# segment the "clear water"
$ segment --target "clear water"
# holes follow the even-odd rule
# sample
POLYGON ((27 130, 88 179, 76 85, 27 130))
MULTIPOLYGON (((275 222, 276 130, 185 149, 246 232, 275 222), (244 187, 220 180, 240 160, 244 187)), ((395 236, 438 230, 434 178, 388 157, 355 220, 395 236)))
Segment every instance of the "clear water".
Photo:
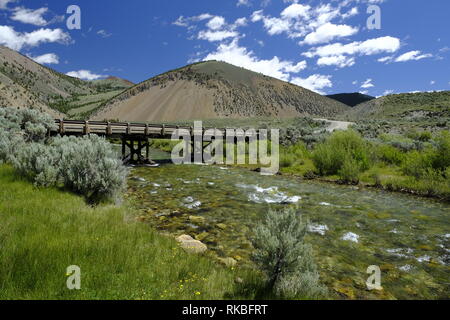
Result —
POLYGON ((335 185, 301 181, 292 178, 276 176, 264 176, 243 169, 193 165, 179 166, 168 164, 157 168, 133 168, 129 181, 129 194, 142 210, 142 218, 160 230, 175 235, 186 234, 199 237, 208 247, 213 254, 219 257, 234 257, 241 266, 252 266, 250 257, 252 249, 249 239, 252 235, 252 228, 263 216, 269 207, 280 208, 287 206, 297 206, 300 214, 310 220, 311 224, 307 240, 313 245, 322 280, 329 288, 334 298, 368 299, 427 299, 450 298, 450 205, 411 196, 335 185), (365 285, 369 275, 365 272, 370 265, 377 265, 382 269, 381 291, 369 291, 365 285))

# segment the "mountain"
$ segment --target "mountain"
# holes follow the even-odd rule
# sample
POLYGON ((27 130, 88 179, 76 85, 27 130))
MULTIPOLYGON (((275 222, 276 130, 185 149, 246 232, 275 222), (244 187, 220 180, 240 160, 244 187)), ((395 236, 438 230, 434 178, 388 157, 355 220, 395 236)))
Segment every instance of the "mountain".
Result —
POLYGON ((4 46, 0 46, 0 107, 5 106, 24 108, 35 108, 48 113, 55 117, 83 119, 102 104, 135 84, 131 82, 117 77, 111 76, 105 79, 93 81, 85 81, 65 75, 35 62, 31 59, 19 53, 4 46))
POLYGON ((32 107, 37 108, 50 113, 55 116, 61 115, 59 111, 50 108, 49 105, 56 99, 61 98, 63 99, 75 95, 81 95, 92 94, 95 90, 90 87, 87 83, 81 80, 64 75, 39 64, 17 52, 0 45, 0 106, 10 106, 22 108, 32 107))
POLYGON ((104 79, 96 80, 91 81, 91 84, 95 86, 99 90, 112 91, 110 90, 126 89, 131 87, 135 85, 133 82, 118 77, 112 76, 108 77, 104 79))
POLYGON ((415 120, 432 120, 441 121, 446 119, 450 119, 450 91, 443 91, 439 92, 424 92, 412 93, 394 94, 386 96, 360 104, 348 111, 345 115, 347 119, 355 120, 362 119, 392 119, 415 120))
POLYGON ((347 105, 351 107, 353 107, 359 104, 375 99, 375 97, 363 94, 356 92, 358 93, 344 93, 331 95, 327 95, 327 97, 335 100, 347 105))
POLYGON ((194 64, 159 75, 134 86, 128 89, 102 105, 98 110, 94 112, 91 118, 99 120, 110 119, 119 119, 125 121, 170 121, 200 119, 256 117, 261 116, 286 117, 309 115, 324 117, 332 117, 346 111, 349 107, 341 103, 298 86, 238 67, 224 62, 208 61, 194 64))

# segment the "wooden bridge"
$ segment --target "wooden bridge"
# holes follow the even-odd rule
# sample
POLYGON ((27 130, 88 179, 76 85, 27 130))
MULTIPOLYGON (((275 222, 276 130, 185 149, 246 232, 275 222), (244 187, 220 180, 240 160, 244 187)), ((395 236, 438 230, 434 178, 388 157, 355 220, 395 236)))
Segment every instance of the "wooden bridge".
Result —
MULTIPOLYGON (((190 133, 191 137, 200 136, 209 138, 221 136, 225 140, 227 136, 227 130, 236 130, 229 128, 224 128, 220 129, 214 128, 203 128, 199 130, 193 127, 158 124, 123 122, 80 121, 76 120, 70 120, 56 119, 55 121, 57 128, 50 133, 54 135, 86 135, 93 134, 122 140, 122 158, 124 163, 139 164, 147 164, 152 162, 149 156, 149 150, 150 146, 149 139, 171 139, 173 134, 178 130, 183 130, 190 133), (145 148, 145 156, 142 155, 145 148), (130 151, 127 153, 127 146, 130 151)), ((244 138, 258 138, 259 132, 255 131, 253 135, 244 134, 244 138)), ((194 148, 194 141, 192 145, 194 148)))

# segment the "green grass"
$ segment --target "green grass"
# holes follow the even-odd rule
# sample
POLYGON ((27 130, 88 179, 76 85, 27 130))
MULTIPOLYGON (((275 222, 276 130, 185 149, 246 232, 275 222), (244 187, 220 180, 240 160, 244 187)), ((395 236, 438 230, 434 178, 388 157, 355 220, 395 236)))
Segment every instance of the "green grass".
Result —
POLYGON ((187 254, 179 248, 173 239, 158 234, 145 224, 136 220, 131 209, 124 207, 104 206, 93 208, 86 205, 82 198, 56 189, 38 189, 17 175, 10 166, 0 165, 0 283, 0 299, 246 299, 263 298, 259 274, 249 270, 233 270, 220 265, 207 257, 187 254), (68 290, 66 286, 66 267, 77 264, 81 269, 81 290, 68 290), (236 283, 237 276, 244 280, 243 284, 236 283))

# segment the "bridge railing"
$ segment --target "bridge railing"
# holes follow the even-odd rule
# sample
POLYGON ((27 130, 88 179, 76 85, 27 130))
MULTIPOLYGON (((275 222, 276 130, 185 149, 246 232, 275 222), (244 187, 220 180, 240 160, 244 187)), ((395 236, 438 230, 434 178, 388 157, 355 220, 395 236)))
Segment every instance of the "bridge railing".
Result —
MULTIPOLYGON (((170 138, 175 131, 181 129, 187 130, 191 135, 191 136, 199 134, 204 135, 205 130, 214 130, 214 136, 221 135, 225 138, 227 129, 232 130, 236 130, 231 128, 202 128, 201 131, 195 131, 194 127, 167 125, 130 122, 116 122, 94 121, 68 120, 56 119, 55 122, 58 128, 52 132, 63 135, 80 135, 95 134, 113 137, 115 136, 119 137, 125 135, 139 135, 157 138, 170 138)), ((255 130, 256 137, 259 136, 259 132, 255 130)), ((247 137, 252 137, 253 135, 246 134, 247 137)))

